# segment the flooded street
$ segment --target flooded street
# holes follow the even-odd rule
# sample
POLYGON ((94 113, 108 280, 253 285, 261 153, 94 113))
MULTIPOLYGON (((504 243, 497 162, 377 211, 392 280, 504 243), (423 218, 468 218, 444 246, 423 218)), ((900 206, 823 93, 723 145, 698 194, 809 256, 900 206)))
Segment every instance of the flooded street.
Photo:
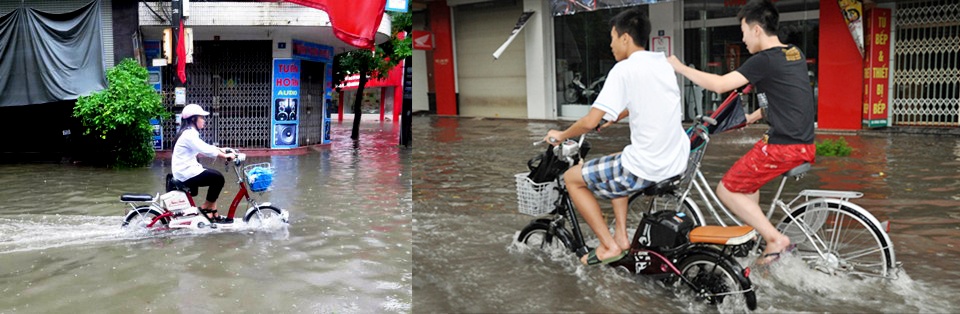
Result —
MULTIPOLYGON (((0 313, 136 313, 140 312, 183 313, 241 312, 260 313, 408 313, 412 307, 411 242, 411 150, 397 148, 397 130, 392 123, 364 123, 358 148, 350 138, 350 124, 333 125, 333 145, 310 150, 304 155, 249 157, 247 163, 270 162, 277 168, 272 191, 254 196, 290 211, 290 225, 276 225, 261 229, 243 228, 233 231, 173 232, 145 235, 119 229, 126 205, 119 202, 120 193, 155 193, 163 191, 163 176, 170 171, 170 160, 157 160, 152 167, 132 170, 112 170, 72 165, 38 164, 0 165, 0 268, 0 313)), ((232 167, 226 172, 222 162, 206 158, 200 162, 223 173, 227 181, 217 206, 225 214, 238 188, 232 167)), ((247 208, 243 201, 240 214, 247 208)))
MULTIPOLYGON (((561 250, 542 252, 514 243, 518 232, 534 217, 518 214, 514 174, 526 172, 526 161, 544 149, 530 144, 541 139, 549 129, 565 128, 573 122, 418 117, 414 119, 413 184, 414 215, 413 270, 414 312, 744 312, 743 305, 725 304, 719 307, 699 303, 692 296, 674 291, 650 278, 622 276, 609 267, 582 267, 574 255, 561 250)), ((854 150, 850 157, 819 157, 813 168, 802 180, 788 182, 784 196, 789 199, 802 189, 860 190, 865 197, 853 200, 882 221, 890 221, 890 234, 898 261, 903 262, 903 270, 896 280, 867 279, 857 280, 827 276, 807 268, 801 261, 787 257, 766 271, 756 271, 750 275, 757 289, 758 312, 929 312, 954 313, 960 311, 960 225, 960 138, 887 134, 842 135, 854 150)), ((764 126, 752 126, 747 129, 714 136, 704 160, 703 172, 712 185, 761 136, 764 126)), ((629 131, 625 123, 587 136, 593 146, 588 159, 617 151, 627 144, 629 131)), ((760 193, 765 209, 777 186, 769 183, 760 193)), ((840 137, 832 134, 817 134, 818 140, 840 137)), ((588 239, 595 238, 584 224, 588 239)), ((608 201, 604 211, 610 213, 608 201)))

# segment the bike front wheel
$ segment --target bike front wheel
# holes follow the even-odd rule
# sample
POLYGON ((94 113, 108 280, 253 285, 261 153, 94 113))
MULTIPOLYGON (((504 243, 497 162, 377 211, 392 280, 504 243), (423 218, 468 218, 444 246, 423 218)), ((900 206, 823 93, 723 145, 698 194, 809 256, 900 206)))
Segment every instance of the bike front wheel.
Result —
POLYGON ((550 231, 550 225, 549 220, 543 219, 540 219, 533 221, 522 230, 518 236, 517 241, 524 244, 529 247, 546 251, 558 249, 563 249, 565 246, 562 239, 558 238, 558 236, 550 231))
POLYGON ((778 227, 782 233, 790 237, 791 243, 797 245, 793 255, 800 257, 813 268, 832 275, 842 274, 855 275, 863 277, 887 277, 892 268, 893 254, 892 244, 886 234, 868 212, 848 206, 838 201, 820 199, 807 202, 795 208, 790 215, 784 217, 778 227))
POLYGON ((170 219, 165 217, 157 219, 162 213, 161 211, 149 206, 140 206, 127 213, 121 226, 123 228, 130 230, 153 230, 167 227, 170 219))
POLYGON ((256 227, 261 227, 267 224, 271 221, 282 221, 283 218, 281 209, 273 206, 265 206, 261 205, 255 210, 248 211, 242 220, 249 226, 256 227))
POLYGON ((679 264, 679 271, 684 279, 684 283, 693 290, 696 295, 711 304, 719 304, 733 296, 741 294, 747 307, 751 310, 755 310, 757 306, 756 296, 751 282, 740 265, 732 258, 723 256, 716 253, 697 252, 684 257, 679 264))

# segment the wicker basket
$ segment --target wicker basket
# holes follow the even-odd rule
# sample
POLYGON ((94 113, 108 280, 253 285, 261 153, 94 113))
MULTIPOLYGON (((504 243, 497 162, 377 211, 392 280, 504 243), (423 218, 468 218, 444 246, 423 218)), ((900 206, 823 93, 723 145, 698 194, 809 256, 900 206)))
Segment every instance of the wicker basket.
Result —
POLYGON ((540 183, 535 183, 528 178, 528 173, 515 174, 517 193, 518 206, 520 213, 534 216, 538 216, 550 213, 554 210, 556 201, 559 197, 559 192, 556 181, 551 181, 540 183))

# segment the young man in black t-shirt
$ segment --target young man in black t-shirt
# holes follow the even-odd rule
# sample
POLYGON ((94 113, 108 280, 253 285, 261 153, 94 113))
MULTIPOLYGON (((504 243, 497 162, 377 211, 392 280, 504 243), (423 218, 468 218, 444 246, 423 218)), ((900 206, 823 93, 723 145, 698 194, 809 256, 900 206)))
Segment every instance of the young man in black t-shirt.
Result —
POLYGON ((702 87, 718 93, 724 93, 750 83, 756 88, 760 109, 746 116, 748 124, 765 117, 771 127, 748 153, 739 159, 724 176, 717 188, 717 195, 736 215, 759 232, 767 244, 757 264, 767 264, 777 260, 782 252, 790 249, 790 239, 778 231, 767 219, 759 205, 759 188, 774 178, 805 162, 813 162, 815 157, 814 130, 815 107, 804 55, 796 46, 783 44, 777 36, 778 12, 769 0, 754 0, 745 5, 738 15, 745 45, 752 56, 738 69, 722 76, 699 71, 685 65, 672 55, 668 60, 676 71, 702 87))

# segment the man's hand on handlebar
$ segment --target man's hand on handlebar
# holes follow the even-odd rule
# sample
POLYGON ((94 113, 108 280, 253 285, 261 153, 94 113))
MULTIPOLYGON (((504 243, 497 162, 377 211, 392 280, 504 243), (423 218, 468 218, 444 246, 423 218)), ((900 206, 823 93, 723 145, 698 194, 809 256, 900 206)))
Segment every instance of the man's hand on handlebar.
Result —
POLYGON ((566 139, 562 137, 563 132, 556 130, 550 130, 546 136, 544 137, 543 141, 555 146, 560 144, 561 143, 566 139))

